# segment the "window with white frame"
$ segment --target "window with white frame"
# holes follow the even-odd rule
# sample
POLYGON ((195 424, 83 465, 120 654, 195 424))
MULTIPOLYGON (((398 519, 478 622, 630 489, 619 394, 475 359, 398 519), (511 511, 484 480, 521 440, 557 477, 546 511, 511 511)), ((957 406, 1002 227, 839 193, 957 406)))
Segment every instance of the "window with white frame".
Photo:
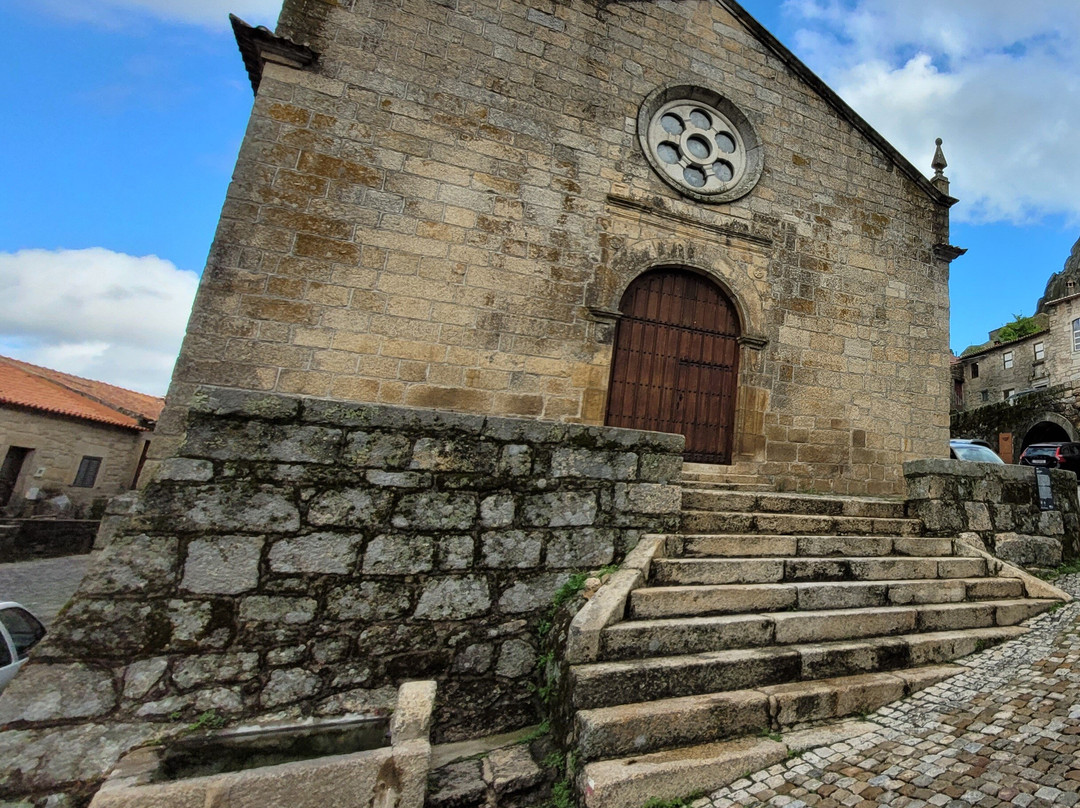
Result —
POLYGON ((1005 370, 1013 368, 1013 357, 1014 359, 1013 351, 1006 351, 1003 355, 1003 366, 1005 370))
POLYGON ((1045 358, 1045 343, 1041 341, 1034 344, 1034 357, 1035 361, 1043 361, 1045 358))
POLYGON ((1072 324, 1073 346, 1073 352, 1080 351, 1080 318, 1073 320, 1072 324))

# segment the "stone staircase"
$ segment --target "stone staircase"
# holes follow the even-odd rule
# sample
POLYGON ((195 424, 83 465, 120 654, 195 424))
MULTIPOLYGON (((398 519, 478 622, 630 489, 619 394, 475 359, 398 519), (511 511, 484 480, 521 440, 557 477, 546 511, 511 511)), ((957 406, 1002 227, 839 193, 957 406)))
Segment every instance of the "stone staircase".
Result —
POLYGON ((995 577, 1000 563, 954 539, 922 537, 922 523, 906 517, 903 502, 877 499, 768 493, 694 480, 684 490, 681 534, 645 538, 627 563, 579 614, 570 632, 568 693, 574 713, 573 732, 583 767, 578 786, 587 808, 639 808, 651 798, 670 799, 707 792, 785 758, 790 750, 778 733, 795 725, 863 714, 959 672, 951 661, 1026 632, 1017 624, 1057 603, 1052 588, 1026 577, 995 577))

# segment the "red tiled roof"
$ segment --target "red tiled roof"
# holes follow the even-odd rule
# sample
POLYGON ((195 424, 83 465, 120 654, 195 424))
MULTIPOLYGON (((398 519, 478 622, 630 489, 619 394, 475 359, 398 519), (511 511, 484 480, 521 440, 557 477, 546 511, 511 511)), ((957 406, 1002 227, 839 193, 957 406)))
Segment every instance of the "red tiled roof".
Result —
POLYGON ((164 405, 164 399, 131 391, 101 382, 85 379, 5 357, 0 357, 0 402, 56 414, 137 430, 146 430, 157 419, 164 405))

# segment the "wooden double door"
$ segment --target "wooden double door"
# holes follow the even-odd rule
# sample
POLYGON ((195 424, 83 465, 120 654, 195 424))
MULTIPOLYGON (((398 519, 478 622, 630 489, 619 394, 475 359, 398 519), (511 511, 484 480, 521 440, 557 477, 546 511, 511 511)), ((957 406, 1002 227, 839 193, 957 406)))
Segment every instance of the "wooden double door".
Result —
POLYGON ((620 305, 621 316, 616 331, 606 421, 607 425, 682 434, 686 437, 685 460, 693 462, 727 464, 731 462, 734 428, 739 355, 740 320, 732 302, 716 284, 695 273, 680 269, 665 269, 646 272, 629 286, 620 305))

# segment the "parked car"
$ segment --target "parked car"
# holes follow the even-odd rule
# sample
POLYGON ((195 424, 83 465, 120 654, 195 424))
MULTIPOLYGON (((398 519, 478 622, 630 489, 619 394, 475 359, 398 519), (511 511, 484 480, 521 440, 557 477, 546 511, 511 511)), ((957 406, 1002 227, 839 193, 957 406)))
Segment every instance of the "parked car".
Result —
POLYGON ((12 602, 0 602, 0 692, 26 662, 30 650, 45 636, 46 630, 42 623, 20 604, 12 602))
POLYGON ((992 450, 987 442, 975 439, 950 439, 950 458, 968 461, 1004 464, 1003 460, 992 450))
POLYGON ((1025 448, 1020 456, 1019 463, 1023 465, 1052 468, 1058 468, 1074 472, 1080 476, 1080 443, 1074 442, 1056 442, 1032 444, 1025 448))

